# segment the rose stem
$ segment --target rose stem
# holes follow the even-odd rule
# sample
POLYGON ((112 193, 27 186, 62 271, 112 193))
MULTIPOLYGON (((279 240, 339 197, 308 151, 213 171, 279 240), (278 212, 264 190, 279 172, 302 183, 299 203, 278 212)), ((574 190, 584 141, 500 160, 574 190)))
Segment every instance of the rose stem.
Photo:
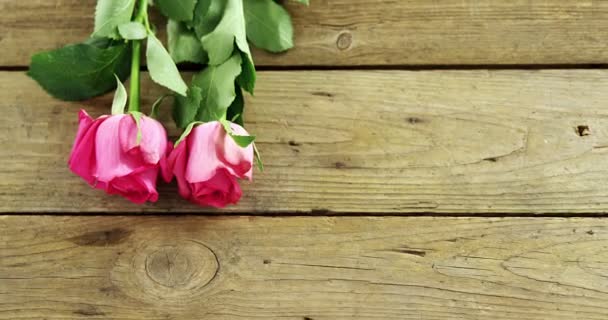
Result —
MULTIPOLYGON (((141 40, 132 40, 132 57, 131 64, 130 87, 130 95, 128 111, 140 111, 140 68, 141 46, 141 40)), ((134 21, 143 23, 147 26, 148 25, 147 16, 147 0, 140 0, 138 3, 137 14, 135 17, 134 21)))

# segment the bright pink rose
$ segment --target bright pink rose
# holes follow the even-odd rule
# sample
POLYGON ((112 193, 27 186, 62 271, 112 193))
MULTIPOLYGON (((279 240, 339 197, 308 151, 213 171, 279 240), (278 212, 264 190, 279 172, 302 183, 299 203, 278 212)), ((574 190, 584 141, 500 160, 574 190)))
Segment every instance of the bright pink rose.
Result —
POLYGON ((103 116, 93 120, 83 109, 79 114, 79 126, 68 164, 71 170, 76 174, 80 176, 92 186, 96 188, 105 190, 108 194, 118 194, 136 203, 143 203, 147 201, 155 202, 158 198, 156 183, 161 161, 165 161, 168 150, 168 145, 166 131, 159 122, 143 115, 140 120, 141 140, 137 142, 138 128, 136 123, 131 115, 126 114, 103 116))
MULTIPOLYGON (((178 183, 179 192, 182 197, 194 203, 205 206, 223 207, 229 204, 236 204, 243 194, 236 178, 252 180, 253 145, 243 148, 237 145, 219 122, 215 121, 195 126, 189 135, 177 145, 170 155, 166 167, 163 166, 163 177, 169 182, 174 174, 178 183)), ((235 135, 248 135, 244 128, 236 124, 230 124, 235 135)))

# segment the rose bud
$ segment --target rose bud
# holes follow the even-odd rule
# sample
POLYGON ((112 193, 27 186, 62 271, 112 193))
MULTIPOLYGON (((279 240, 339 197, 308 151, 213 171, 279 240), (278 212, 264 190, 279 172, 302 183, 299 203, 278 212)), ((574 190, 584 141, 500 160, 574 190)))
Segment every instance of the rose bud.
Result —
POLYGON ((102 189, 109 194, 118 194, 136 203, 143 203, 147 201, 155 202, 158 198, 156 183, 161 161, 165 161, 168 148, 167 135, 165 129, 158 121, 142 115, 139 121, 139 127, 131 114, 105 115, 95 119, 91 118, 83 109, 79 114, 79 127, 69 160, 69 168, 95 188, 102 189))
MULTIPOLYGON (((236 204, 240 199, 242 192, 236 178, 252 180, 252 165, 254 154, 253 145, 242 147, 236 144, 232 137, 227 133, 221 123, 216 120, 195 126, 189 134, 179 142, 169 156, 166 167, 163 167, 163 177, 169 182, 174 174, 178 183, 179 193, 182 197, 196 204, 204 206, 223 207, 229 204, 236 204)), ((237 124, 229 123, 234 135, 248 136, 246 130, 237 124)))

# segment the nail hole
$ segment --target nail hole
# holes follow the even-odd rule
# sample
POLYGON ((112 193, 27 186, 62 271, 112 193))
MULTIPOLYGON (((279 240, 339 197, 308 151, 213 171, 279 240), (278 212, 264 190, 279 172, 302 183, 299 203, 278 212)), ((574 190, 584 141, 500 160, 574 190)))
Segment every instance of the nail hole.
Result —
POLYGON ((409 117, 405 120, 409 123, 412 124, 416 124, 426 122, 422 119, 417 117, 409 117))
POLYGON ((590 135, 590 130, 589 126, 585 125, 578 125, 576 129, 579 136, 586 136, 590 135))
POLYGON ((342 162, 337 162, 334 164, 336 169, 342 169, 346 167, 346 164, 342 162))

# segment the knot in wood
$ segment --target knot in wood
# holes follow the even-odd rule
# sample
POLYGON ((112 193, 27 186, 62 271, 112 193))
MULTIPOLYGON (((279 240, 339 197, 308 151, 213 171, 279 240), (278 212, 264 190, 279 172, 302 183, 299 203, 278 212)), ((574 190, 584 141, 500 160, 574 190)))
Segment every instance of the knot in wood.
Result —
POLYGON ((151 280, 164 287, 178 289, 178 288, 199 287, 205 286, 215 275, 219 267, 215 254, 207 247, 201 244, 194 242, 183 242, 175 245, 166 245, 153 248, 147 255, 145 262, 145 266, 146 274, 151 280))
POLYGON ((190 240, 174 240, 168 241, 153 240, 140 247, 134 247, 132 253, 124 253, 117 262, 112 276, 114 285, 131 297, 145 300, 156 303, 162 302, 168 304, 178 301, 194 301, 202 294, 217 275, 219 268, 219 260, 213 251, 202 243, 190 240))
POLYGON ((163 247, 149 255, 146 261, 146 271, 150 279, 166 287, 171 287, 182 286, 190 281, 190 280, 196 272, 196 262, 191 260, 191 255, 177 247, 163 247))
POLYGON ((338 37, 336 44, 338 49, 341 50, 346 50, 351 47, 352 41, 352 34, 349 32, 342 32, 338 37))

